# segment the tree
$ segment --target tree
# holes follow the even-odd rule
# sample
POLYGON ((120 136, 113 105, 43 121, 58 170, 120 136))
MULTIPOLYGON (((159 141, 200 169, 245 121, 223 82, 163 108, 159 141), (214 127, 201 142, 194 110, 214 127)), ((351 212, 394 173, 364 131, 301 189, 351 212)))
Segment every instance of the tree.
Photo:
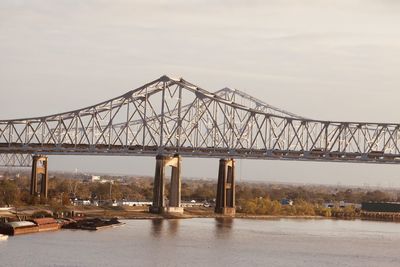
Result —
POLYGON ((7 180, 4 180, 0 182, 0 202, 1 204, 9 206, 17 203, 19 199, 19 190, 15 183, 11 181, 7 180))
POLYGON ((374 190, 376 191, 368 191, 362 199, 365 202, 385 202, 390 201, 392 200, 390 196, 386 193, 379 190, 374 190))

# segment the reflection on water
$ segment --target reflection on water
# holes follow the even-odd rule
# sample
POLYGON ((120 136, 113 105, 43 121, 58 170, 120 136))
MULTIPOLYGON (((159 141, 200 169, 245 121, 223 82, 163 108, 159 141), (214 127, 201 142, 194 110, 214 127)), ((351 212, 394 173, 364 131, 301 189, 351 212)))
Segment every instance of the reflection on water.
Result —
POLYGON ((231 232, 233 227, 234 221, 234 219, 229 217, 221 217, 219 218, 215 218, 215 233, 218 238, 227 238, 231 232))
POLYGON ((221 217, 219 218, 215 218, 216 224, 216 228, 220 230, 228 229, 232 229, 234 220, 233 218, 225 217, 221 217))
POLYGON ((178 219, 171 219, 167 220, 159 219, 154 219, 150 221, 152 226, 151 229, 151 233, 153 237, 160 238, 162 235, 167 234, 170 236, 176 236, 179 228, 179 224, 180 220, 178 219), (167 231, 165 231, 164 227, 167 227, 167 231))
POLYGON ((171 219, 173 220, 168 220, 168 234, 171 236, 175 236, 177 233, 179 226, 180 220, 178 219, 171 219))
POLYGON ((399 266, 400 256, 398 249, 400 242, 400 224, 379 222, 320 220, 252 220, 225 218, 212 219, 130 220, 122 227, 93 232, 64 230, 55 232, 10 237, 8 241, 0 243, 0 266, 14 267, 27 266, 94 266, 98 267, 123 266, 278 266, 388 266, 399 266))
POLYGON ((155 220, 151 220, 151 232, 153 236, 157 238, 161 236, 162 230, 162 228, 164 220, 160 219, 153 219, 155 220))

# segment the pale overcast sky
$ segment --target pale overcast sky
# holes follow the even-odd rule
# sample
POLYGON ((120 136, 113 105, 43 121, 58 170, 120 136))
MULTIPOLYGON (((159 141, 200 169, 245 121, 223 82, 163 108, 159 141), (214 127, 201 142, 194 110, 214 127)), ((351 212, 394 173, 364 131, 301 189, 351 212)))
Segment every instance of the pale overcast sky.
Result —
MULTIPOLYGON (((30 0, 0 0, 0 118, 4 119, 45 115, 74 109, 93 104, 124 93, 164 74, 181 77, 212 91, 227 86, 240 89, 269 103, 305 117, 336 120, 387 122, 400 122, 398 115, 398 102, 400 95, 400 2, 392 0, 280 1, 226 1, 188 0, 174 1, 30 0)), ((238 176, 244 179, 291 182, 400 186, 400 166, 352 164, 305 163, 270 161, 247 161, 239 161, 238 176)), ((154 171, 154 158, 61 157, 51 156, 50 166, 51 170, 75 170, 153 175, 154 171)), ((218 160, 184 160, 183 176, 216 177, 218 160)))

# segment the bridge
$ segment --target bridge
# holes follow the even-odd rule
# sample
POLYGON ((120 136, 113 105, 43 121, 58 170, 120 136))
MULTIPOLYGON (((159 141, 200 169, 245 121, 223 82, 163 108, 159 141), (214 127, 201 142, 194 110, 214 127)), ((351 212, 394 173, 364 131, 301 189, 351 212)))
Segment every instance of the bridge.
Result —
POLYGON ((163 76, 158 79, 120 96, 86 108, 48 116, 20 119, 0 120, 0 159, 3 165, 23 165, 21 159, 33 154, 31 193, 45 196, 47 192, 47 155, 97 155, 156 156, 156 166, 154 187, 153 212, 180 212, 180 176, 181 157, 197 157, 220 158, 216 211, 225 214, 234 212, 234 160, 238 158, 363 163, 388 164, 400 164, 399 131, 400 124, 392 123, 348 122, 319 120, 302 117, 270 105, 241 91, 225 88, 213 93, 182 79, 176 79, 163 76), (169 204, 164 201, 165 169, 168 165, 172 167, 169 204), (37 183, 41 179, 41 192, 38 191, 37 183))

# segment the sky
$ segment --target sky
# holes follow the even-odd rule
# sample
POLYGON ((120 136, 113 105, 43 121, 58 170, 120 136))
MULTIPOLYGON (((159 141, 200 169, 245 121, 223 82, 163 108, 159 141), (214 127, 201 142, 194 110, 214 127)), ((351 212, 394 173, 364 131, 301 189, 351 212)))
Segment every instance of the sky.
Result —
MULTIPOLYGON (((127 1, 119 0, 1 0, 0 8, 0 120, 45 115, 72 110, 97 103, 125 93, 165 74, 175 77, 181 77, 212 92, 225 87, 237 88, 266 102, 305 117, 327 120, 385 122, 400 122, 397 111, 400 90, 400 2, 393 0, 347 0, 325 1, 301 0, 292 1, 184 0, 127 1)), ((240 180, 278 181, 284 182, 392 186, 400 187, 400 166, 251 160, 239 160, 237 173, 240 180)), ((50 170, 58 170, 131 174, 154 175, 155 158, 130 157, 104 157, 50 156, 50 170)), ((218 163, 216 159, 183 159, 183 176, 216 178, 218 163)))

